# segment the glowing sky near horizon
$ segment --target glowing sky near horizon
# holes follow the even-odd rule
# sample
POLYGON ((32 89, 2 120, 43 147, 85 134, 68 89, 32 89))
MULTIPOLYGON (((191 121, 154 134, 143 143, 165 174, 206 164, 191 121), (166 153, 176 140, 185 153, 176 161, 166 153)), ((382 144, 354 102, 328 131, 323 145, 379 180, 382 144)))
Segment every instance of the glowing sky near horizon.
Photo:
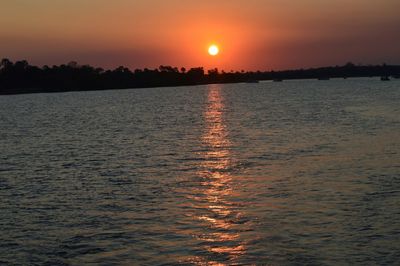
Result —
POLYGON ((26 59, 31 63, 41 65, 61 64, 74 60, 80 63, 110 68, 124 65, 133 68, 153 68, 163 65, 191 67, 202 66, 207 68, 216 67, 226 70, 265 70, 343 64, 349 61, 366 64, 400 63, 400 0, 394 0, 230 0, 210 1, 152 0, 15 0, 0 2, 0 57, 5 57, 15 60, 26 59), (208 46, 217 43, 221 52, 218 56, 212 57, 207 53, 208 46))

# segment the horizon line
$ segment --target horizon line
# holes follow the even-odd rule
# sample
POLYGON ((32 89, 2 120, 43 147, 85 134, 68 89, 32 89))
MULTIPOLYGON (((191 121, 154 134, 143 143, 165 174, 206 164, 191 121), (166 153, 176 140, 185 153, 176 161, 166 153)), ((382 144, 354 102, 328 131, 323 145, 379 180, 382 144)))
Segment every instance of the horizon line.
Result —
POLYGON ((375 66, 400 66, 400 64, 388 64, 384 62, 383 63, 375 64, 354 63, 350 61, 340 65, 336 64, 328 65, 310 66, 306 66, 294 68, 268 69, 270 70, 247 70, 243 69, 237 70, 227 70, 216 67, 206 68, 202 66, 182 67, 184 66, 179 67, 177 66, 161 64, 157 67, 151 67, 133 68, 122 65, 113 68, 109 68, 87 64, 80 64, 77 60, 72 60, 66 63, 56 64, 45 64, 41 65, 37 64, 32 64, 26 59, 22 59, 13 61, 6 57, 4 57, 0 61, 7 60, 12 63, 23 62, 27 62, 30 66, 42 68, 46 67, 46 66, 50 68, 56 66, 63 66, 61 65, 80 67, 85 66, 89 66, 96 69, 101 69, 104 71, 112 71, 122 67, 128 69, 132 72, 134 72, 137 70, 147 70, 154 71, 159 70, 164 67, 178 70, 179 73, 184 69, 186 70, 202 68, 205 71, 216 70, 216 68, 219 72, 230 73, 241 73, 274 72, 294 71, 305 70, 309 70, 316 69, 337 67, 352 66, 360 67, 364 66, 368 67, 375 66))

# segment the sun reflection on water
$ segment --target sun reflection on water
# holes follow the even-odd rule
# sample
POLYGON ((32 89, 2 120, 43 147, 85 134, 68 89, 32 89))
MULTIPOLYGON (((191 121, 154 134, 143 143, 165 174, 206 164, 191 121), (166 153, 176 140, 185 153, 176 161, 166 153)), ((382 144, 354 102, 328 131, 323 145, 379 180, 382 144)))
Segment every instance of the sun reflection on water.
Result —
POLYGON ((229 263, 245 253, 246 247, 240 240, 239 222, 241 215, 237 203, 232 201, 233 194, 231 169, 233 165, 230 151, 232 144, 228 137, 228 131, 224 119, 226 109, 220 85, 209 85, 207 103, 204 113, 205 128, 202 138, 204 152, 203 156, 204 160, 200 161, 199 170, 196 174, 203 179, 201 186, 201 195, 195 199, 204 207, 203 211, 195 215, 195 218, 203 224, 205 234, 200 234, 194 237, 206 243, 204 247, 210 255, 206 258, 193 258, 191 262, 198 265, 226 265, 215 261, 215 258, 220 258, 223 263, 229 263))

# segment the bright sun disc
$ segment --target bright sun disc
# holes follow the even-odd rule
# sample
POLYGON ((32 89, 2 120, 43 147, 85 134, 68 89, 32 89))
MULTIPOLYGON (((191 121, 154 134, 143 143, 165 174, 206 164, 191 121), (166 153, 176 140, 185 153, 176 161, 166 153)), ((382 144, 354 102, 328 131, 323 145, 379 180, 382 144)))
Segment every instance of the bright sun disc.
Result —
POLYGON ((208 53, 213 56, 215 56, 219 53, 219 49, 218 46, 214 45, 211 45, 208 50, 208 53))

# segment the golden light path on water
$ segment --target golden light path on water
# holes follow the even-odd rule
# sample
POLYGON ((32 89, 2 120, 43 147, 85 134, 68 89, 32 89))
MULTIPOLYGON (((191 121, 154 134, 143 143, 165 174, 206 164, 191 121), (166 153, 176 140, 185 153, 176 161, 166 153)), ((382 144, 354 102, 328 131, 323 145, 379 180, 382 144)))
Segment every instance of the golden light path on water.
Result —
POLYGON ((207 103, 204 112, 204 117, 205 129, 202 137, 202 141, 204 149, 204 160, 200 161, 199 170, 197 175, 203 179, 202 186, 203 187, 202 196, 197 198, 199 204, 204 205, 206 212, 199 215, 195 214, 194 218, 204 223, 206 232, 213 232, 195 236, 198 240, 207 243, 204 247, 211 256, 211 258, 204 258, 196 257, 190 259, 190 262, 199 265, 226 265, 213 260, 212 257, 224 258, 227 264, 245 253, 246 249, 245 245, 240 240, 240 234, 235 223, 241 215, 236 203, 229 199, 234 196, 230 171, 232 161, 230 149, 232 144, 228 137, 228 130, 224 120, 224 113, 226 109, 220 85, 210 85, 208 88, 207 103))

